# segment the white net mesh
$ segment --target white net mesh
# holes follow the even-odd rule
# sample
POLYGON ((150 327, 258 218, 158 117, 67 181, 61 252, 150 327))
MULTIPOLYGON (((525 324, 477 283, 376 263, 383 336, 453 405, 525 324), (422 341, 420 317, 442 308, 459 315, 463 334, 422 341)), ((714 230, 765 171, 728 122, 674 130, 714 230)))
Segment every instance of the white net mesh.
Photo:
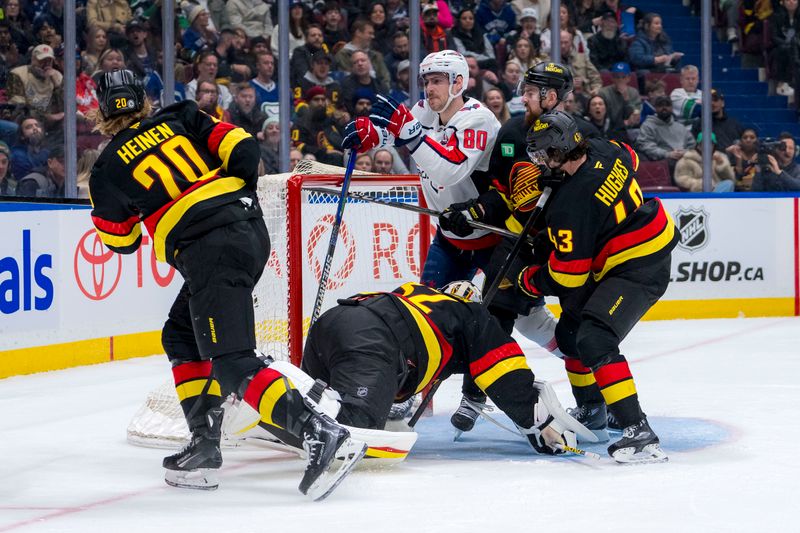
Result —
MULTIPOLYGON (((259 179, 258 195, 271 241, 271 254, 263 275, 253 292, 258 349, 274 358, 299 363, 303 342, 311 315, 338 203, 338 195, 309 191, 309 187, 339 189, 344 168, 302 160, 292 173, 266 176, 259 179)), ((419 279, 422 260, 433 232, 427 217, 399 209, 350 199, 345 210, 324 299, 323 311, 336 304, 336 300, 359 292, 390 290, 405 282, 419 279)), ((177 446, 188 440, 188 430, 172 383, 166 383, 150 393, 128 427, 128 440, 135 444, 158 447, 177 446)), ((355 171, 350 189, 389 201, 419 205, 419 181, 417 176, 381 176, 355 171)))

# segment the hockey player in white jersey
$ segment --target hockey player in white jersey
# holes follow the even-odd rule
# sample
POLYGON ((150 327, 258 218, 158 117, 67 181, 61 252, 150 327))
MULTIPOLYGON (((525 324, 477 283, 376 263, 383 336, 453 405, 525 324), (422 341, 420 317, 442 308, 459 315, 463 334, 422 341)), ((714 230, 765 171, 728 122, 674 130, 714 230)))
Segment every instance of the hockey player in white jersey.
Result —
MULTIPOLYGON (((439 211, 444 211, 453 204, 473 199, 488 190, 490 183, 486 177, 491 153, 500 124, 492 112, 476 99, 462 97, 470 78, 468 67, 463 55, 454 51, 446 50, 430 54, 422 61, 419 70, 425 93, 425 99, 419 101, 411 109, 381 96, 372 109, 371 120, 375 127, 389 131, 396 147, 406 145, 419 170, 423 193, 428 206, 439 211)), ((491 255, 491 251, 500 239, 497 235, 481 230, 475 232, 466 224, 452 225, 449 212, 439 218, 439 227, 426 259, 421 278, 422 283, 439 288, 454 280, 471 279, 477 270, 486 264, 491 255)))
MULTIPOLYGON (((371 123, 354 121, 345 132, 345 145, 362 150, 393 141, 396 146, 407 145, 420 171, 423 192, 428 206, 445 213, 439 220, 439 227, 426 259, 421 278, 423 283, 440 288, 454 280, 471 279, 479 268, 486 272, 496 246, 501 240, 499 236, 469 227, 468 218, 480 219, 482 214, 470 212, 470 206, 475 206, 479 197, 489 191, 491 180, 487 171, 500 124, 491 112, 474 98, 464 99, 462 95, 469 81, 469 68, 461 53, 447 50, 427 55, 419 67, 420 76, 425 88, 425 97, 410 109, 382 96, 372 109, 371 123)), ((461 406, 453 418, 453 424, 460 432, 471 429, 478 415, 473 407, 485 403, 485 395, 465 377, 464 396, 461 406)), ((554 341, 554 320, 542 311, 523 318, 534 325, 526 329, 533 331, 532 339, 548 349, 557 350, 554 341), (538 320, 541 314, 546 320, 538 320)))

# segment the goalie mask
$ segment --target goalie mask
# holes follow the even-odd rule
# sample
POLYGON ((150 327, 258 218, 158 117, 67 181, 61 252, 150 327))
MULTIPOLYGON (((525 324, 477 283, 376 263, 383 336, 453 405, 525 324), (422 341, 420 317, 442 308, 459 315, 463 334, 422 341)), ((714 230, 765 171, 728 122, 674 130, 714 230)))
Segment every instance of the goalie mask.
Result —
POLYGON ((99 81, 97 93, 100 110, 104 118, 111 118, 117 116, 139 112, 144 106, 145 93, 141 81, 129 70, 114 70, 103 74, 99 81))
POLYGON ((482 292, 477 286, 470 281, 466 280, 452 281, 440 289, 443 293, 451 295, 470 302, 478 303, 482 303, 482 292))

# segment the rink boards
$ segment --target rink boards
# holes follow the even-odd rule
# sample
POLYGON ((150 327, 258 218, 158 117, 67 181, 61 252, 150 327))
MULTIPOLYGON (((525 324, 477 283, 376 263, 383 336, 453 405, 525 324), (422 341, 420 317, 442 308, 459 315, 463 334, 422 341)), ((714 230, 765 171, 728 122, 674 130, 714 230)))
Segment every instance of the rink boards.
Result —
MULTIPOLYGON (((0 225, 5 231, 0 243, 0 378, 23 374, 161 353, 160 331, 170 305, 183 280, 167 265, 156 263, 149 237, 144 236, 141 250, 128 256, 115 255, 105 248, 94 233, 87 206, 44 204, 0 204, 0 225)), ((769 195, 712 195, 674 194, 661 196, 682 238, 673 255, 672 282, 664 298, 648 314, 646 319, 711 318, 800 315, 800 299, 798 198, 769 195)), ((349 294, 367 290, 388 290, 417 276, 421 262, 407 253, 420 231, 413 218, 402 220, 361 204, 349 204, 344 219, 359 220, 345 229, 349 236, 342 248, 356 260, 354 269, 336 269, 336 293, 349 294), (377 227, 384 233, 387 227, 398 236, 396 245, 376 245, 377 227), (357 209, 365 209, 358 217, 352 216, 357 209)), ((311 217, 305 215, 302 232, 310 232, 329 209, 316 205, 311 217)), ((306 256, 305 279, 313 278, 311 264, 318 264, 324 257, 306 256)), ((326 246, 317 246, 312 254, 324 254, 326 246)), ((282 275, 268 269, 264 275, 282 275)), ((558 313, 555 300, 551 308, 558 313)))

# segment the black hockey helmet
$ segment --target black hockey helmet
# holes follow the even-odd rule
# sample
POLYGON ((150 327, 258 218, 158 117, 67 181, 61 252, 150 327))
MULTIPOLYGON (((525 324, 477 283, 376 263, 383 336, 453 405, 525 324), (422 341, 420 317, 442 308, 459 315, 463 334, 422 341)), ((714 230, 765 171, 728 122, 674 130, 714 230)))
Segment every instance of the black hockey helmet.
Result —
POLYGON ((559 101, 561 101, 572 91, 574 86, 572 74, 569 67, 563 64, 554 62, 541 62, 527 70, 521 85, 520 89, 524 89, 524 85, 534 85, 540 88, 542 97, 546 96, 546 92, 549 88, 555 90, 559 101))
POLYGON ((97 94, 100 110, 105 118, 110 118, 116 116, 133 113, 141 110, 144 106, 145 93, 141 82, 132 71, 118 69, 104 74, 99 81, 97 94))
POLYGON ((544 114, 537 119, 528 131, 527 138, 527 145, 528 153, 532 156, 537 153, 546 152, 549 156, 556 151, 562 154, 567 154, 575 149, 583 140, 583 136, 579 131, 575 119, 567 113, 562 111, 551 111, 544 114))

